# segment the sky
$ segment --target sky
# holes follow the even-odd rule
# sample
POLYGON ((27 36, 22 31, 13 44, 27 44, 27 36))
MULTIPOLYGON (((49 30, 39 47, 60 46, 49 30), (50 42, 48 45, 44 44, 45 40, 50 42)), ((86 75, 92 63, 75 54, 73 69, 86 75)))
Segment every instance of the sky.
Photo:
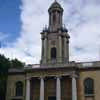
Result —
MULTIPOLYGON (((41 40, 40 33, 45 25, 48 25, 48 9, 50 6, 54 1, 55 0, 0 0, 0 54, 3 54, 11 59, 17 58, 18 59, 27 64, 37 64, 40 62, 41 56, 41 40)), ((95 61, 99 61, 100 59, 100 0, 58 0, 58 1, 62 6, 64 9, 63 23, 65 24, 67 29, 68 29, 70 37, 70 61, 82 62, 95 61)))

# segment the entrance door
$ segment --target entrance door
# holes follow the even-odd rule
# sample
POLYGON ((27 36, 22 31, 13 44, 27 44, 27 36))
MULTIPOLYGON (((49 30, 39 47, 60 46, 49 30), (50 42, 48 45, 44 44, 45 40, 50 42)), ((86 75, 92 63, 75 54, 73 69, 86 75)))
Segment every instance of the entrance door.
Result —
POLYGON ((50 96, 49 95, 48 100, 56 100, 56 96, 50 96))
POLYGON ((11 99, 14 100, 23 100, 21 99, 11 99))

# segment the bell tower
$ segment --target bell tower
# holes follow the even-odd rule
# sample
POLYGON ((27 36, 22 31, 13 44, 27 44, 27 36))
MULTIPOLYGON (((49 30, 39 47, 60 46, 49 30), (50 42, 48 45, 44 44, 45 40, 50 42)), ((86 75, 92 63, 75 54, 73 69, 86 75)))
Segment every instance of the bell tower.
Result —
POLYGON ((48 10, 49 14, 49 29, 52 31, 58 31, 56 30, 62 27, 62 19, 63 13, 63 9, 57 1, 55 1, 50 7, 48 10))
POLYGON ((49 26, 44 28, 42 32, 41 31, 42 47, 41 63, 42 64, 52 64, 65 63, 69 62, 69 40, 70 36, 68 35, 68 31, 65 27, 64 25, 63 27, 63 9, 59 3, 55 0, 52 4, 48 10, 49 16, 49 26))

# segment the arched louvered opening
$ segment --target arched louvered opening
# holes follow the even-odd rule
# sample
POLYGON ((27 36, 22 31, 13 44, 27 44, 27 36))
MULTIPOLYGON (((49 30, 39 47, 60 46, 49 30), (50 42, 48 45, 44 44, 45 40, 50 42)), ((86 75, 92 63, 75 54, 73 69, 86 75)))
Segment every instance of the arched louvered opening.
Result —
POLYGON ((52 49, 51 47, 51 59, 56 59, 57 54, 56 49, 54 46, 52 49))

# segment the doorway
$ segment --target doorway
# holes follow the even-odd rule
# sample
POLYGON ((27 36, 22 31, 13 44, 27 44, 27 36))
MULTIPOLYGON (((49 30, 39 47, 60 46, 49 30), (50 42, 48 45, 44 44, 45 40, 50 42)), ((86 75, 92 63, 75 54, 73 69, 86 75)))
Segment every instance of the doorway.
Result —
POLYGON ((49 95, 48 100, 56 100, 56 96, 50 96, 49 95))

